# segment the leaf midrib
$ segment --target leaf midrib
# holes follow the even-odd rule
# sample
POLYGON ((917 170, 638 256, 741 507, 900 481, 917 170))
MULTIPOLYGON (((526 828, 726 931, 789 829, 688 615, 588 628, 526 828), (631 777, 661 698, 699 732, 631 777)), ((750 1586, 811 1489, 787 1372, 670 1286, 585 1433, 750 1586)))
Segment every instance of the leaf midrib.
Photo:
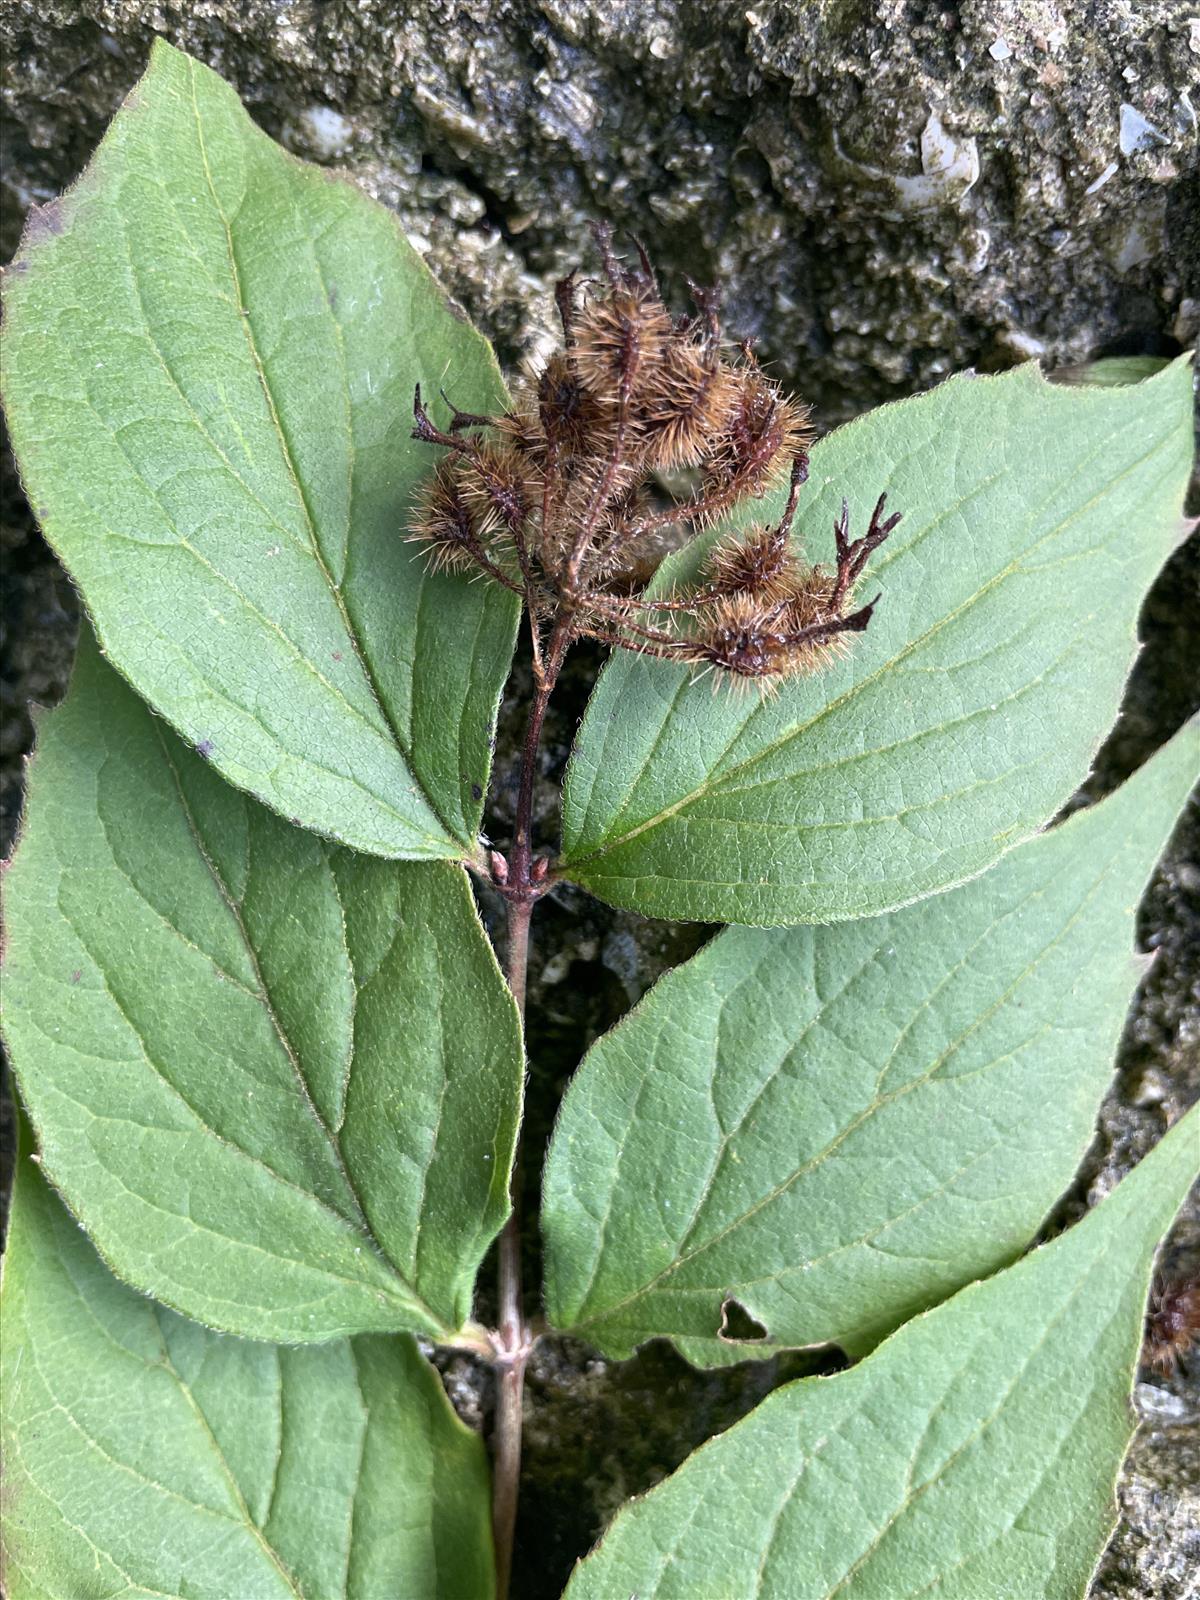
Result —
MULTIPOLYGON (((346 1162, 339 1135, 326 1123, 316 1106, 296 1052, 273 1003, 263 975, 257 952, 231 890, 204 844, 162 730, 155 723, 155 730, 176 789, 180 806, 193 844, 234 924, 260 988, 258 998, 289 1062, 306 1112, 322 1135, 333 1155, 353 1201, 362 1235, 379 1260, 401 1283, 415 1310, 427 1317, 430 1323, 448 1333, 442 1318, 434 1313, 392 1260, 372 1229, 357 1185, 346 1162)), ((315 1195, 309 1195, 333 1215, 338 1215, 315 1195)), ((357 995, 357 982, 351 965, 352 991, 357 995)), ((339 892, 338 901, 344 921, 344 910, 339 892)), ((350 1069, 352 1073, 353 1043, 351 1039, 350 1069)), ((308 1196, 310 1191, 292 1185, 308 1196)), ((330 877, 334 874, 326 861, 330 877)))

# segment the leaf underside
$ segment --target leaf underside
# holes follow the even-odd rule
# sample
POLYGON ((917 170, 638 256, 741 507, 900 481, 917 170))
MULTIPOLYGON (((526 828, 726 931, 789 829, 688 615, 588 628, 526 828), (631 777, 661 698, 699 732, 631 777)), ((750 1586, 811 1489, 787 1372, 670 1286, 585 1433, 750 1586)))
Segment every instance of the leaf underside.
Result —
POLYGON ((452 1600, 492 1594, 488 1472, 481 1441, 455 1418, 439 1382, 409 1336, 368 1336, 301 1350, 251 1343, 210 1332, 137 1295, 114 1278, 27 1159, 18 1175, 4 1273, 2 1323, 5 1483, 5 1577, 8 1600, 167 1596, 182 1600, 393 1600, 397 1595, 452 1600))
POLYGON ((1152 1252, 1197 1172, 1200 1112, 1192 1111, 1100 1206, 1075 1227, 1017 1264, 906 1325, 863 1363, 844 1374, 786 1385, 730 1430, 695 1453, 670 1479, 620 1512, 598 1547, 574 1572, 566 1600, 696 1600, 904 1600, 934 1594, 956 1600, 1079 1600, 1115 1520, 1114 1481, 1133 1428, 1128 1396, 1138 1349, 1152 1252))
POLYGON ((524 1062, 516 1010, 480 924, 463 871, 450 863, 393 863, 354 854, 289 825, 223 780, 163 725, 103 661, 85 633, 68 699, 44 723, 30 777, 26 826, 9 877, 5 1034, 49 1174, 113 1268, 132 1284, 201 1322, 249 1337, 297 1342, 402 1327, 444 1339, 468 1317, 476 1267, 504 1219, 524 1062))
MULTIPOLYGON (((604 671, 579 733, 564 793, 564 874, 614 904, 659 917, 769 925, 840 920, 884 912, 973 877, 1047 820, 1081 780, 1112 717, 1134 653, 1134 625, 1140 601, 1177 535, 1191 456, 1191 365, 1183 358, 1142 384, 1072 389, 1047 384, 1033 365, 996 377, 960 376, 926 395, 875 410, 817 445, 799 519, 810 559, 829 558, 831 524, 844 494, 860 533, 880 492, 904 519, 869 567, 862 594, 883 596, 868 628, 845 659, 767 699, 694 680, 684 667, 619 651, 604 671)), ((695 571, 694 551, 669 566, 665 582, 695 571)), ((779 512, 778 497, 756 508, 764 520, 779 512)))
POLYGON ((258 131, 221 78, 160 40, 148 67, 77 186, 34 214, 7 278, 4 396, 25 487, 48 538, 79 586, 107 655, 145 697, 229 779, 284 815, 361 850, 395 858, 457 858, 473 850, 490 764, 490 733, 512 652, 517 603, 505 590, 433 574, 403 538, 414 484, 432 465, 429 449, 410 440, 413 385, 447 386, 460 406, 483 412, 506 403, 491 349, 443 295, 389 213, 347 182, 297 161, 258 131))
POLYGON ((959 888, 882 917, 820 928, 730 929, 655 986, 631 1015, 595 1045, 566 1093, 546 1166, 544 1219, 549 1319, 618 1357, 650 1337, 668 1335, 701 1366, 830 1340, 858 1354, 910 1316, 1017 1255, 1070 1180, 1090 1138, 1130 996, 1142 969, 1132 952, 1137 900, 1200 768, 1197 725, 1190 726, 1110 798, 1017 848, 988 873, 959 888), (767 1329, 765 1343, 732 1345, 719 1332, 728 1295, 767 1329))

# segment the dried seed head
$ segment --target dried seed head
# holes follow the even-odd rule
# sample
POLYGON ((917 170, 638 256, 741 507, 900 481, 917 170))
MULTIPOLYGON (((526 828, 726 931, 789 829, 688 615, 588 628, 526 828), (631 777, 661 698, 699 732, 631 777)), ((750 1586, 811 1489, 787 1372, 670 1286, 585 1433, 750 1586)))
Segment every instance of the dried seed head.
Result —
POLYGON ((661 358, 672 331, 672 321, 655 288, 642 277, 634 277, 589 296, 573 321, 573 343, 570 356, 576 376, 594 395, 628 405, 661 358))
POLYGON ((796 561, 786 584, 780 586, 780 596, 786 603, 786 620, 788 628, 794 632, 808 628, 827 620, 833 615, 832 600, 834 589, 834 576, 820 566, 812 566, 796 561))
POLYGON ((722 598, 705 611, 692 641, 696 651, 696 658, 741 677, 764 678, 780 672, 782 639, 779 630, 779 607, 748 593, 737 593, 722 598))
POLYGON ((554 353, 540 372, 527 372, 516 386, 513 409, 497 420, 496 426, 524 455, 544 469, 551 460, 560 471, 571 472, 578 458, 590 461, 609 454, 616 424, 616 408, 611 400, 596 395, 583 384, 565 351, 554 353))
POLYGON ((791 469, 792 461, 812 444, 813 437, 808 408, 790 399, 751 362, 733 373, 734 391, 724 432, 715 442, 705 472, 707 483, 732 497, 757 497, 781 483, 791 469))
POLYGON ((431 477, 423 484, 418 502, 410 523, 409 542, 424 544, 430 552, 431 564, 434 570, 466 571, 476 564, 476 554, 496 527, 494 513, 481 518, 464 497, 460 457, 448 457, 438 463, 431 477))
POLYGON ((647 371, 638 399, 637 438, 648 466, 655 470, 677 470, 699 465, 729 425, 737 392, 736 373, 720 359, 712 342, 674 333, 665 346, 656 366, 647 371))
POLYGON ((471 454, 460 457, 457 464, 458 487, 461 498, 472 513, 477 530, 502 528, 510 532, 523 528, 529 517, 534 500, 534 470, 530 462, 512 442, 502 440, 481 442, 471 454))
POLYGON ((846 654, 850 634, 863 631, 869 621, 871 606, 845 617, 832 608, 835 578, 820 567, 809 566, 792 557, 771 583, 755 591, 748 589, 720 595, 711 603, 695 608, 696 627, 683 648, 688 657, 708 663, 737 678, 785 680, 818 671, 846 654))
POLYGON ((708 587, 715 592, 730 594, 743 591, 773 599, 782 597, 796 572, 797 565, 787 532, 783 528, 758 526, 745 532, 728 535, 714 544, 708 556, 704 572, 708 587))
POLYGON ((601 280, 585 287, 571 274, 556 289, 565 347, 518 384, 512 409, 500 419, 459 411, 449 400, 450 419, 440 428, 415 394, 413 436, 448 452, 424 490, 411 530, 441 566, 470 567, 522 595, 532 620, 536 661, 540 632, 550 618, 606 643, 717 668, 732 681, 757 681, 766 688, 832 660, 869 623, 874 603, 848 610, 866 563, 897 523, 878 501, 865 536, 851 539, 848 506, 835 522, 832 572, 802 562, 790 537, 812 437, 807 411, 762 372, 747 345, 730 353, 720 330, 720 293, 690 285, 695 313, 672 320, 644 250, 632 265, 615 256, 609 229, 594 229, 603 267, 601 280), (790 490, 779 524, 722 535, 708 553, 696 592, 642 600, 633 596, 670 547, 715 523, 741 500, 760 496, 791 472, 790 490), (665 504, 657 472, 698 468, 699 493, 681 504, 665 504))
POLYGON ((599 454, 609 448, 615 422, 614 409, 611 403, 587 388, 566 353, 557 353, 548 363, 538 383, 537 399, 539 420, 543 436, 550 447, 561 449, 573 456, 599 454))

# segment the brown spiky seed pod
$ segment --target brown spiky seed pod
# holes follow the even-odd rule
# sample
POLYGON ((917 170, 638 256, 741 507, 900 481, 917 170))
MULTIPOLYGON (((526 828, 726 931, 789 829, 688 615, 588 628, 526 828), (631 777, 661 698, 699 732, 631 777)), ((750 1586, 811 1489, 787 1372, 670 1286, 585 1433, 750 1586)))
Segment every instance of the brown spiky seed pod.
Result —
POLYGON ((776 603, 745 592, 722 597, 701 614, 696 631, 681 651, 685 656, 717 667, 738 677, 763 679, 787 674, 788 666, 784 635, 781 631, 781 607, 776 603))
POLYGON ((725 429, 715 442, 705 468, 706 483, 724 491, 730 497, 758 497, 785 480, 794 460, 811 446, 814 435, 809 419, 809 408, 789 399, 752 361, 733 372, 734 388, 725 429))
POLYGON ((834 614, 831 609, 834 589, 834 575, 824 568, 797 562, 781 596, 786 601, 786 626, 793 632, 809 628, 829 619, 834 614))
POLYGON ((552 467, 568 470, 577 458, 605 457, 610 449, 616 418, 615 402, 592 393, 581 381, 565 351, 553 354, 540 372, 527 372, 516 387, 513 408, 496 422, 497 429, 540 468, 552 467))
POLYGON ((678 470, 698 466, 729 426, 738 387, 734 370, 720 359, 711 341, 675 334, 668 342, 656 367, 647 373, 638 398, 638 441, 648 466, 654 470, 678 470))
POLYGON ((706 585, 713 593, 732 594, 743 591, 771 599, 782 598, 798 568, 788 532, 780 527, 759 526, 721 538, 711 548, 705 566, 706 585))
POLYGON ((672 320, 653 285, 639 278, 631 278, 588 297, 574 319, 570 358, 579 381, 598 398, 611 398, 619 405, 629 405, 650 371, 662 360, 663 352, 673 330, 672 320))
POLYGON ((721 596, 698 611, 694 631, 680 647, 686 658, 710 664, 735 677, 782 680, 808 675, 846 654, 850 634, 862 631, 869 620, 870 606, 846 617, 831 609, 834 577, 823 569, 791 559, 787 569, 767 591, 743 590, 721 596))
POLYGON ((486 513, 482 520, 463 494, 461 458, 447 457, 440 461, 432 474, 423 484, 409 526, 408 541, 426 546, 434 570, 466 571, 476 565, 483 541, 498 525, 494 513, 486 513))
POLYGON ((538 382, 537 391, 538 414, 542 433, 549 448, 562 450, 572 456, 601 452, 608 447, 615 421, 615 409, 610 399, 595 393, 585 385, 566 352, 559 352, 550 359, 538 382))
POLYGON ((483 537, 500 528, 508 532, 524 526, 530 514, 536 492, 536 474, 530 461, 512 441, 502 439, 478 443, 472 453, 460 458, 457 465, 458 488, 461 498, 472 514, 477 532, 483 537))

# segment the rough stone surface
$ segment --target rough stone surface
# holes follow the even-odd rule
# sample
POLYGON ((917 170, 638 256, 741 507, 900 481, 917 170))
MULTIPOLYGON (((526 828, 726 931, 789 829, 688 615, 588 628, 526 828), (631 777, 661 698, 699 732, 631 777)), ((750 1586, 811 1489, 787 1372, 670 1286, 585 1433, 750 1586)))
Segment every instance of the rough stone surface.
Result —
MULTIPOLYGON (((588 217, 602 215, 642 236, 668 278, 684 271, 726 285, 727 318, 831 424, 967 366, 993 370, 1036 355, 1057 366, 1113 353, 1170 354, 1192 342, 1200 325, 1200 169, 1196 157, 1200 23, 1178 0, 959 0, 542 0, 410 0, 402 8, 356 0, 0 0, 4 153, 0 254, 12 254, 27 204, 50 198, 80 170, 160 32, 228 76, 264 127, 304 157, 343 167, 402 216, 411 238, 512 364, 537 351, 548 335, 548 284, 577 258, 588 217)), ((529 1600, 558 1595, 571 1565, 623 1499, 662 1478, 697 1444, 801 1369, 798 1358, 701 1376, 661 1346, 616 1366, 565 1340, 541 1346, 530 1373, 518 1591, 529 1600)), ((1117 1079, 1084 1173, 1052 1225, 1061 1225, 1107 1189, 1200 1091, 1200 813, 1194 808, 1179 831, 1142 912, 1143 946, 1158 953, 1127 1028, 1117 1079)), ((530 1167, 547 1135, 561 1088, 583 1050, 666 968, 694 950, 704 931, 645 922, 566 891, 543 907, 531 983, 530 1167)), ((1094 1600, 1183 1600, 1200 1556, 1200 1357, 1138 1386, 1141 1427, 1121 1483, 1121 1523, 1093 1585, 1094 1600)), ((77 611, 70 589, 36 536, 12 474, 3 481, 3 828, 6 847, 17 821, 28 701, 52 702, 63 688, 77 611)), ((1200 545, 1194 537, 1162 574, 1143 615, 1145 646, 1122 719, 1079 803, 1112 789, 1196 708, 1195 638, 1200 637, 1200 545)), ((597 661, 579 653, 547 729, 543 825, 553 828, 553 784, 597 661)), ((492 827, 503 838, 511 811, 520 669, 502 723, 492 827)), ((462 1414, 487 1425, 490 1377, 459 1355, 438 1360, 462 1414)), ((1200 1271, 1200 1206, 1192 1205, 1163 1258, 1165 1273, 1200 1271)))
POLYGON ((163 33, 232 78, 261 124, 303 155, 344 165, 401 213, 453 288, 510 355, 536 342, 546 299, 529 292, 574 260, 587 217, 600 213, 642 234, 663 266, 728 283, 730 319, 834 418, 971 365, 995 368, 1040 353, 1061 364, 1113 348, 1174 349, 1197 332, 1195 110, 1191 91, 1200 76, 1200 23, 1176 0, 1099 0, 1085 9, 1051 0, 976 0, 972 3, 740 0, 421 0, 400 8, 361 1, 189 0, 174 6, 107 0, 4 0, 9 204, 4 242, 11 248, 23 203, 52 195, 82 163, 143 62, 153 34, 163 33))

